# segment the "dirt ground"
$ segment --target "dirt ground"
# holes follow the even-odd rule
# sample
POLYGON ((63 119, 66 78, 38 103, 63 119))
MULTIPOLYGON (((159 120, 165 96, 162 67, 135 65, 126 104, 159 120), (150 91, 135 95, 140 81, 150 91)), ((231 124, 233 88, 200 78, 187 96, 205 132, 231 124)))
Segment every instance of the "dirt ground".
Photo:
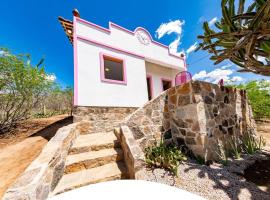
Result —
POLYGON ((266 143, 265 150, 269 151, 270 153, 270 119, 266 119, 264 120, 260 120, 256 121, 257 125, 257 130, 258 134, 262 136, 266 139, 266 143))
POLYGON ((53 116, 55 117, 36 119, 28 120, 20 125, 14 132, 13 134, 0 139, 0 199, 6 190, 19 176, 28 166, 40 153, 42 149, 47 143, 50 138, 54 136, 56 132, 59 128, 67 125, 72 123, 72 117, 69 117, 66 115, 53 116))

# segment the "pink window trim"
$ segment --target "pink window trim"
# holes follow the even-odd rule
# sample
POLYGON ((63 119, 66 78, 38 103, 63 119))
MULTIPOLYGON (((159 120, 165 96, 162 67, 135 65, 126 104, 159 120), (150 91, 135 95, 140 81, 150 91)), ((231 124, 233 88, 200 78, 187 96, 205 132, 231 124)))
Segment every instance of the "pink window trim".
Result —
POLYGON ((171 82, 171 86, 173 86, 173 82, 172 79, 165 78, 161 78, 161 87, 162 91, 164 91, 163 88, 163 81, 166 81, 171 82))
POLYGON ((126 67, 126 63, 125 59, 121 58, 101 52, 99 56, 100 56, 100 77, 102 82, 110 83, 114 84, 118 84, 127 85, 126 67), (108 79, 105 78, 104 67, 104 57, 108 57, 114 59, 119 60, 123 62, 123 81, 114 80, 108 79))
POLYGON ((152 100, 154 97, 153 83, 153 80, 152 75, 148 74, 147 73, 147 78, 151 79, 150 80, 150 88, 151 92, 150 90, 151 98, 152 100))

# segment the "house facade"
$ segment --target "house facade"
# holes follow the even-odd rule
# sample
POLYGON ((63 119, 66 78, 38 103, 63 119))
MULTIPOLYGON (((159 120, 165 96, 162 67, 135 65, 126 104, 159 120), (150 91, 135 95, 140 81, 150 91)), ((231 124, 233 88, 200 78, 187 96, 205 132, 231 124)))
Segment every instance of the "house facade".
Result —
POLYGON ((157 96, 165 90, 175 85, 175 78, 177 73, 187 70, 184 56, 178 56, 170 53, 168 46, 162 44, 153 40, 150 34, 146 29, 139 27, 132 31, 126 29, 114 23, 110 22, 108 28, 105 28, 80 18, 78 11, 73 10, 73 21, 69 21, 59 16, 59 20, 74 47, 74 105, 76 109, 89 109, 89 107, 108 108, 120 109, 123 108, 137 108, 142 106, 148 101, 157 96))

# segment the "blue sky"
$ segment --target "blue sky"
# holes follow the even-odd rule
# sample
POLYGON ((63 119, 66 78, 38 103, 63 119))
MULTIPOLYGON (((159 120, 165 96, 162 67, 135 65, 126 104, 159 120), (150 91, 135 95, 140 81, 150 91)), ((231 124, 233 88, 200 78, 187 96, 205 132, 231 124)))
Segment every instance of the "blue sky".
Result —
MULTIPOLYGON (((9 48, 13 53, 31 53, 34 64, 44 55, 46 72, 55 74, 59 83, 63 86, 73 86, 73 52, 72 47, 64 33, 57 19, 58 15, 69 19, 73 18, 71 13, 74 8, 78 9, 82 18, 102 26, 108 27, 108 22, 111 21, 133 31, 138 25, 146 28, 152 35, 154 39, 168 45, 177 40, 178 45, 177 52, 186 51, 195 43, 198 42, 197 35, 202 34, 202 25, 203 21, 210 21, 221 17, 220 0, 169 0, 165 1, 141 0, 121 0, 107 1, 93 0, 89 1, 85 0, 48 0, 44 1, 30 0, 11 0, 7 1, 1 0, 0 9, 1 24, 0 33, 0 46, 9 48), (158 33, 156 32, 163 23, 163 36, 158 39, 158 33), (172 32, 168 34, 165 33, 172 32)), ((215 67, 209 59, 208 53, 203 51, 189 53, 187 58, 188 70, 194 75, 213 82, 213 77, 219 78, 225 76, 231 79, 239 76, 244 80, 265 78, 270 80, 270 78, 246 73, 235 73, 236 67, 224 62, 215 67)))

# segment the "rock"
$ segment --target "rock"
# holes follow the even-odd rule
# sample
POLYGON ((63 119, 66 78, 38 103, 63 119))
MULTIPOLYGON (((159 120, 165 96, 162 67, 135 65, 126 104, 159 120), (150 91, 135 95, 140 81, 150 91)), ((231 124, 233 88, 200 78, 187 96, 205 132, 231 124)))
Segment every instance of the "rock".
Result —
POLYGON ((185 141, 187 145, 195 145, 196 143, 195 138, 188 137, 184 139, 186 140, 185 141))
POLYGON ((188 104, 190 104, 190 96, 179 96, 178 99, 178 106, 184 106, 188 104))
POLYGON ((212 104, 213 102, 211 97, 207 96, 205 96, 204 101, 206 104, 212 104))

